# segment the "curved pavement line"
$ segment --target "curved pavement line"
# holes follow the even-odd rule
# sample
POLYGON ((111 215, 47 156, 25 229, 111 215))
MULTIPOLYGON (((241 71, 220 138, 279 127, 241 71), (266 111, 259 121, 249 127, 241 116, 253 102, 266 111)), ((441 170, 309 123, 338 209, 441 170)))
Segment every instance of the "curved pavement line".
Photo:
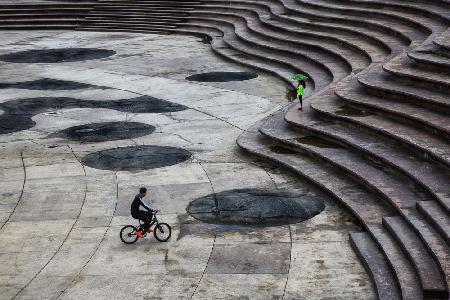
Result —
POLYGON ((46 267, 59 252, 65 243, 68 239, 76 223, 80 216, 87 197, 87 177, 84 165, 81 162, 74 152, 72 148, 68 145, 67 145, 77 161, 79 162, 83 170, 85 179, 85 189, 83 201, 80 207, 79 213, 78 214, 74 220, 74 221, 70 229, 65 238, 62 242, 58 248, 50 258, 45 264, 28 283, 22 288, 20 290, 12 299, 16 299, 29 285, 32 281, 38 277, 39 275, 46 267))
POLYGON ((216 238, 216 234, 214 234, 214 238, 212 248, 211 246, 211 251, 207 261, 205 267, 199 280, 193 292, 189 298, 189 300, 192 300, 197 290, 201 283, 207 268, 213 252, 213 250, 215 246, 216 238))
POLYGON ((293 245, 292 237, 292 233, 291 226, 288 224, 290 240, 290 257, 288 271, 285 284, 283 291, 283 296, 282 294, 281 300, 283 300, 285 296, 286 292, 286 289, 288 284, 290 271, 292 259, 292 243, 293 245))
POLYGON ((100 247, 103 243, 109 230, 110 230, 114 215, 117 208, 118 200, 118 180, 117 173, 118 172, 114 171, 115 176, 116 190, 116 201, 113 213, 112 214, 110 220, 102 237, 96 248, 94 250, 92 254, 86 262, 80 269, 79 271, 74 277, 68 286, 63 290, 61 292, 56 298, 56 299, 60 299, 66 292, 68 290, 72 287, 73 287, 74 283, 79 277, 83 271, 90 262, 100 248, 100 247))
POLYGON ((23 152, 21 150, 20 154, 23 170, 24 176, 22 190, 19 196, 18 200, 15 205, 13 209, 6 220, 5 221, 0 227, 0 230, 7 224, 14 213, 19 204, 22 199, 24 192, 25 185, 26 181, 26 169, 23 156, 23 152))

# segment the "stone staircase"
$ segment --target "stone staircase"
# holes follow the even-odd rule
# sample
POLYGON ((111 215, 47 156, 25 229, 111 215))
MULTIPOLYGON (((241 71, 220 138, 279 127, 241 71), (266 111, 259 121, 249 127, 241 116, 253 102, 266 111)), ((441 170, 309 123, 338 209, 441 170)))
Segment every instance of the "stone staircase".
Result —
POLYGON ((282 165, 310 181, 333 196, 358 218, 367 231, 349 235, 352 245, 371 276, 380 299, 449 299, 450 251, 450 36, 450 2, 446 0, 411 1, 399 0, 229 0, 184 1, 172 0, 109 0, 105 1, 46 1, 9 4, 0 2, 0 29, 63 29, 191 34, 205 37, 216 53, 228 59, 276 75, 292 86, 291 75, 298 72, 308 74, 306 108, 299 112, 294 104, 258 123, 240 136, 237 142, 241 148, 260 157, 282 165))

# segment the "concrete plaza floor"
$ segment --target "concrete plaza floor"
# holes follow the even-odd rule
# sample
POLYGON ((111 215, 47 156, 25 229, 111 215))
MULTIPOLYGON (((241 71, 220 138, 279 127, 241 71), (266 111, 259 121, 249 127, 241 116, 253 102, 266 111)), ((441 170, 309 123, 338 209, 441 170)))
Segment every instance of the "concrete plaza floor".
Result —
POLYGON ((106 101, 149 96, 187 106, 185 110, 161 113, 137 113, 104 108, 68 107, 49 107, 32 116, 34 127, 0 136, 0 299, 344 299, 371 299, 375 297, 369 278, 350 246, 348 232, 360 230, 354 219, 325 195, 285 170, 261 162, 240 152, 235 141, 239 134, 258 121, 286 105, 286 85, 274 78, 260 73, 256 79, 234 82, 210 83, 186 81, 185 77, 195 74, 216 71, 252 71, 218 58, 200 38, 174 35, 153 35, 147 34, 37 31, 33 32, 0 32, 0 55, 26 50, 50 48, 92 48, 114 50, 116 54, 105 58, 62 63, 20 63, 0 62, 0 84, 32 81, 45 78, 69 81, 91 85, 85 88, 44 90, 13 87, 0 88, 0 102, 47 97, 65 97, 94 101, 106 101), (212 226, 193 219, 185 211, 191 201, 206 195, 239 188, 291 189, 321 197, 327 206, 322 213, 303 223, 271 227, 212 226), (137 145, 169 146, 189 150, 193 155, 182 163, 154 169, 125 171, 95 169, 81 163, 84 156, 97 151, 137 145), (137 224, 129 215, 130 202, 140 186, 147 186, 152 205, 162 211, 160 219, 171 224, 174 231, 170 241, 162 244, 151 237, 131 245, 122 244, 118 236, 123 224, 137 224), (133 138, 99 142, 81 142, 55 136, 55 132, 74 126, 102 122, 140 122, 156 127, 153 133, 133 138))

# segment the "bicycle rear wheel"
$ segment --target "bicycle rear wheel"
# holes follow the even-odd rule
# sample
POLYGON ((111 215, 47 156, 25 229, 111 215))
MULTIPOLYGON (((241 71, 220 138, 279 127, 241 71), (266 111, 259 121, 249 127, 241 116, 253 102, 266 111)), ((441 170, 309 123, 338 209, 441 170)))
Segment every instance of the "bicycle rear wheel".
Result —
POLYGON ((131 225, 126 225, 128 226, 123 227, 120 232, 120 237, 122 241, 123 242, 127 244, 131 244, 135 243, 138 239, 139 238, 136 234, 137 228, 131 225))
POLYGON ((156 225, 154 229, 154 235, 157 240, 161 242, 165 242, 169 240, 171 236, 171 227, 166 223, 160 223, 156 225))

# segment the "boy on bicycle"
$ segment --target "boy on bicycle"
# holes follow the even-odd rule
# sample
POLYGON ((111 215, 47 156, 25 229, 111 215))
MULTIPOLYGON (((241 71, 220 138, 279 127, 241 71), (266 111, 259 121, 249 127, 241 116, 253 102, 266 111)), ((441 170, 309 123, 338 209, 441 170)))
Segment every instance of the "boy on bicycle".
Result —
POLYGON ((139 231, 136 232, 137 235, 142 238, 144 237, 144 230, 150 233, 150 224, 153 218, 153 213, 158 212, 158 210, 154 210, 145 202, 143 200, 147 193, 147 189, 145 187, 141 187, 138 194, 137 194, 132 202, 131 207, 131 216, 136 219, 143 221, 143 225, 140 226, 139 231), (142 207, 146 210, 141 210, 140 207, 142 207))

